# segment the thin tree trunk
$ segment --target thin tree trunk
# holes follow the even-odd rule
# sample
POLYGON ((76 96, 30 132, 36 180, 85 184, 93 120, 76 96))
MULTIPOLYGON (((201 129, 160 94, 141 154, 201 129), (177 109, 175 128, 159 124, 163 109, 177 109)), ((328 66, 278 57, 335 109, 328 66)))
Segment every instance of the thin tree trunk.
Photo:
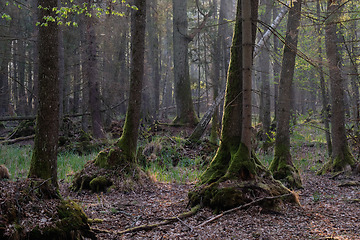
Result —
MULTIPOLYGON (((325 133, 327 144, 328 155, 331 156, 332 148, 329 120, 329 108, 328 103, 329 105, 328 95, 326 91, 327 87, 325 83, 324 73, 322 61, 323 61, 322 52, 322 45, 321 38, 319 37, 318 40, 318 44, 319 64, 319 68, 320 79, 321 97, 323 110, 322 111, 322 115, 324 123, 325 133)), ((320 9, 320 2, 321 1, 317 0, 317 11, 318 21, 320 21, 321 14, 320 9)), ((318 25, 317 29, 319 36, 321 36, 322 34, 321 32, 320 25, 318 25)))
POLYGON ((277 127, 275 141, 275 155, 273 160, 270 165, 269 169, 273 174, 275 179, 281 180, 291 187, 301 187, 301 180, 297 169, 294 167, 290 151, 290 131, 291 103, 294 94, 292 90, 293 88, 293 79, 295 67, 295 62, 297 50, 298 36, 301 14, 301 10, 302 0, 293 1, 293 4, 289 11, 284 51, 283 55, 279 89, 277 127))
MULTIPOLYGON (((94 25, 95 17, 90 17, 86 16, 86 37, 87 41, 86 46, 85 77, 87 81, 88 85, 88 94, 89 107, 91 114, 91 121, 92 131, 94 138, 98 139, 105 138, 103 127, 100 109, 101 108, 100 91, 100 84, 98 72, 97 67, 97 56, 96 37, 94 25)), ((93 11, 90 7, 92 0, 88 0, 90 14, 93 11)))

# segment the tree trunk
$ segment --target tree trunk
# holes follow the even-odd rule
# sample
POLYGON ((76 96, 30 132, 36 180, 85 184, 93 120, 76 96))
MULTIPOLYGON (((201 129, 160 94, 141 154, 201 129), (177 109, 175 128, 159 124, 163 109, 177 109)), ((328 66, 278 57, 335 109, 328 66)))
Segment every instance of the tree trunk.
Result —
MULTIPOLYGON (((11 46, 10 40, 4 39, 3 38, 0 42, 0 48, 2 56, 0 59, 0 116, 5 116, 9 114, 10 94, 8 83, 8 66, 10 59, 10 44, 11 46)), ((9 24, 2 24, 4 25, 0 25, 0 29, 3 34, 8 34, 9 30, 9 24)))
MULTIPOLYGON (((132 164, 136 164, 136 155, 138 132, 140 122, 141 104, 141 96, 144 73, 144 64, 145 42, 146 1, 146 0, 136 0, 135 4, 139 10, 132 12, 132 24, 131 53, 132 59, 131 64, 130 87, 129 103, 122 135, 115 145, 117 147, 121 150, 123 157, 118 158, 114 164, 124 164, 123 160, 132 164)), ((98 158, 96 163, 102 164, 98 158)))
MULTIPOLYGON (((39 178, 45 180, 46 184, 55 189, 55 192, 49 194, 52 198, 58 190, 57 173, 57 150, 58 142, 59 120, 59 108, 58 55, 58 25, 54 22, 49 22, 47 27, 39 26, 39 33, 38 37, 39 45, 39 102, 36 127, 36 133, 33 152, 31 162, 28 178, 39 178)), ((39 16, 39 22, 43 22, 43 16, 51 16, 55 17, 55 12, 51 10, 57 7, 57 0, 39 0, 37 4, 42 6, 39 16)))
MULTIPOLYGON (((262 126, 263 134, 262 139, 265 143, 270 141, 269 137, 271 121, 271 114, 270 109, 271 111, 270 80, 270 60, 269 45, 264 41, 264 46, 261 51, 259 57, 260 64, 261 68, 260 76, 261 82, 261 87, 260 96, 262 105, 260 106, 262 117, 261 116, 262 122, 262 126)), ((266 6, 264 15, 262 17, 262 21, 266 24, 270 24, 272 8, 272 4, 270 0, 266 0, 265 3, 266 6)), ((263 27, 265 33, 268 27, 263 27)), ((268 149, 264 149, 265 151, 268 149)), ((266 144, 263 145, 266 146, 266 144)))
POLYGON ((275 141, 275 155, 273 160, 270 165, 269 169, 273 174, 274 178, 282 181, 291 187, 296 188, 302 187, 301 183, 301 179, 297 170, 293 164, 290 149, 290 128, 291 106, 291 101, 293 97, 292 85, 295 66, 295 61, 297 50, 298 35, 301 15, 301 0, 294 2, 289 11, 284 51, 283 55, 279 89, 277 127, 275 141))
POLYGON ((173 41, 174 63, 174 72, 175 94, 177 112, 177 116, 174 120, 174 124, 183 124, 187 125, 194 126, 198 123, 198 120, 195 113, 193 105, 190 84, 189 66, 188 57, 188 45, 190 40, 188 36, 187 6, 187 1, 179 0, 173 0, 173 41))
MULTIPOLYGON (((97 50, 95 28, 95 16, 91 17, 85 16, 86 22, 86 59, 84 69, 85 67, 85 78, 87 82, 88 88, 88 94, 89 107, 91 115, 91 119, 92 133, 95 139, 101 139, 106 137, 103 131, 103 127, 100 109, 101 108, 100 91, 100 85, 97 67, 98 67, 97 60, 97 50)), ((87 0, 90 7, 92 0, 87 0)), ((92 8, 89 7, 90 15, 92 12, 92 8)))
MULTIPOLYGON (((320 37, 318 39, 318 44, 319 64, 320 84, 321 92, 322 108, 323 106, 322 115, 324 123, 325 133, 327 143, 328 155, 331 156, 332 151, 332 147, 330 131, 329 118, 329 104, 328 95, 326 91, 327 87, 325 83, 324 73, 323 68, 323 63, 322 65, 323 60, 322 53, 322 42, 320 37)), ((321 1, 317 0, 317 13, 318 21, 321 21, 320 2, 321 1)), ((319 36, 321 36, 321 32, 320 25, 318 25, 317 29, 319 36)))
POLYGON ((341 14, 339 9, 340 1, 328 0, 328 14, 332 16, 326 21, 325 34, 326 51, 328 60, 329 68, 331 99, 331 127, 332 149, 332 156, 328 163, 325 164, 319 173, 324 173, 328 171, 335 172, 344 170, 348 165, 354 167, 355 161, 349 149, 346 136, 344 104, 344 80, 342 76, 339 64, 341 60, 338 43, 337 28, 337 24, 341 14))
POLYGON ((244 12, 252 14, 244 16, 244 25, 242 25, 241 9, 242 5, 242 1, 238 0, 236 19, 231 55, 225 100, 221 142, 215 157, 201 177, 201 185, 197 187, 189 193, 190 204, 194 206, 201 203, 217 210, 232 208, 252 201, 251 198, 256 197, 263 194, 272 196, 285 194, 290 192, 283 185, 273 179, 270 174, 254 156, 250 154, 251 148, 251 144, 247 136, 242 136, 242 132, 247 132, 251 126, 251 111, 248 110, 251 103, 251 75, 252 51, 255 39, 255 26, 251 27, 251 20, 255 23, 254 13, 257 12, 257 0, 252 0, 250 6, 249 1, 243 1, 244 12), (243 26, 247 29, 243 32, 248 35, 242 38, 243 30, 243 26), (246 57, 248 63, 243 65, 243 61, 246 57), (243 94, 243 85, 248 92, 243 94), (246 52, 243 58, 243 47, 246 52), (248 191, 252 192, 251 197, 249 197, 248 191), (247 108, 244 113, 243 108, 247 108), (243 83, 243 79, 247 81, 243 83))

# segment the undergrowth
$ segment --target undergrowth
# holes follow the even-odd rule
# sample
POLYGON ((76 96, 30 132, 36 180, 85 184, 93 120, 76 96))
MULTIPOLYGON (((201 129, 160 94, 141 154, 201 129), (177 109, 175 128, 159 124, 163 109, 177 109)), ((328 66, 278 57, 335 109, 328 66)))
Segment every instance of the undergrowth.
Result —
MULTIPOLYGON (((31 158, 32 154, 32 147, 28 145, 24 146, 6 145, 0 145, 0 164, 4 164, 8 168, 11 175, 11 179, 14 180, 18 178, 26 178, 30 167, 31 158)), ((70 152, 63 152, 58 154, 58 177, 61 181, 63 179, 69 181, 68 175, 69 177, 74 173, 82 168, 86 162, 94 158, 96 153, 85 155, 80 156, 77 154, 70 152)))

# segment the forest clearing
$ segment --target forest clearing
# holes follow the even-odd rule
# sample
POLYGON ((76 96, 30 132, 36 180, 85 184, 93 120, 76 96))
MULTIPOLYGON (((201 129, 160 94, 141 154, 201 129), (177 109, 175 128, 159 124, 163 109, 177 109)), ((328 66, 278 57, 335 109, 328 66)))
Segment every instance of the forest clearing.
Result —
POLYGON ((11 240, 151 239, 360 239, 359 205, 360 201, 360 149, 359 30, 360 9, 357 1, 333 0, 109 0, 7 0, 0 3, 0 239, 11 240))

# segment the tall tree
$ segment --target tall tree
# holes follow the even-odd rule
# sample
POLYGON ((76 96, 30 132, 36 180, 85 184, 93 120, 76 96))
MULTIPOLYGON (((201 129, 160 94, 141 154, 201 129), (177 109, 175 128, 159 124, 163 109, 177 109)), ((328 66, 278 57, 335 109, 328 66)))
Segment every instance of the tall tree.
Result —
MULTIPOLYGON (((131 39, 131 62, 130 85, 130 89, 129 102, 125 121, 122 135, 113 146, 100 152, 92 163, 100 168, 115 169, 122 167, 122 174, 130 173, 132 177, 138 169, 136 159, 137 141, 140 122, 141 106, 141 97, 144 74, 145 37, 146 15, 146 0, 135 0, 134 3, 138 10, 132 10, 131 39)), ((92 173, 89 177, 86 167, 91 167, 89 163, 81 172, 79 172, 76 176, 73 182, 74 189, 78 189, 91 188, 90 181, 96 177, 92 173)))
POLYGON ((355 165, 355 161, 348 146, 345 127, 344 92, 344 79, 341 73, 340 64, 341 59, 340 54, 338 40, 338 31, 337 24, 339 21, 341 14, 341 0, 328 0, 327 12, 328 17, 325 28, 325 42, 329 68, 330 86, 331 96, 330 94, 331 102, 331 127, 332 149, 332 155, 329 161, 323 167, 320 172, 324 173, 328 171, 341 171, 345 169, 349 166, 354 167, 355 165))
POLYGON ((188 33, 187 6, 187 1, 181 0, 173 0, 173 31, 174 75, 174 86, 177 112, 177 116, 174 121, 174 123, 185 124, 195 126, 198 122, 194 108, 192 100, 191 90, 190 85, 189 65, 188 54, 188 45, 191 38, 189 38, 188 33))
MULTIPOLYGON (((323 53, 322 46, 322 42, 320 37, 318 39, 318 43, 319 65, 320 83, 321 93, 321 97, 323 110, 322 115, 324 123, 326 139, 327 143, 328 155, 331 156, 332 148, 329 119, 329 110, 330 110, 328 106, 329 102, 328 100, 327 87, 325 83, 325 79, 324 75, 323 64, 322 65, 323 60, 322 51, 323 53)), ((318 21, 320 21, 321 13, 320 6, 320 2, 321 1, 317 0, 317 13, 318 21)), ((317 27, 317 31, 319 35, 319 36, 323 35, 321 33, 321 28, 319 24, 317 27)))
POLYGON ((96 139, 100 139, 105 137, 103 130, 103 125, 101 115, 101 110, 100 87, 100 81, 98 71, 97 48, 97 44, 95 28, 95 23, 96 19, 93 12, 93 0, 87 0, 88 16, 85 16, 86 22, 86 59, 84 68, 85 70, 85 78, 87 82, 88 88, 88 97, 91 120, 92 134, 96 139))
MULTIPOLYGON (((4 116, 8 114, 9 113, 10 95, 8 83, 8 66, 10 59, 10 40, 6 39, 1 39, 0 44, 0 99, 0 116, 4 116)), ((5 19, 1 19, 3 20, 0 20, 0 29, 3 34, 7 34, 9 32, 10 28, 10 24, 8 21, 7 23, 5 19)))
MULTIPOLYGON (((263 127, 263 134, 262 138, 265 142, 269 142, 269 137, 271 121, 271 117, 270 112, 271 108, 270 93, 270 58, 269 45, 266 41, 265 44, 260 53, 259 58, 259 63, 261 67, 260 74, 261 87, 260 96, 260 117, 263 127)), ((270 25, 271 19, 272 5, 273 5, 271 0, 264 1, 265 9, 265 13, 261 16, 263 24, 270 25)), ((263 27, 263 29, 265 33, 268 27, 263 27)))
POLYGON ((272 178, 271 175, 262 165, 251 152, 251 134, 248 133, 251 127, 251 83, 252 51, 255 40, 256 25, 250 26, 256 22, 258 0, 246 1, 237 0, 237 10, 233 41, 231 49, 231 57, 228 75, 221 138, 222 140, 215 156, 209 166, 201 177, 201 185, 197 187, 189 193, 190 204, 195 205, 201 203, 216 209, 227 209, 252 201, 251 198, 264 194, 272 196, 276 195, 289 194, 289 190, 280 183, 272 178), (254 195, 250 196, 247 194, 250 190, 254 195))
POLYGON ((39 102, 38 109, 36 127, 36 133, 33 152, 30 165, 29 178, 39 178, 47 181, 43 186, 48 186, 50 190, 56 190, 48 192, 52 198, 57 195, 58 186, 57 175, 57 148, 58 144, 59 118, 59 99, 58 58, 58 27, 56 22, 49 21, 45 22, 44 17, 49 16, 55 18, 55 11, 52 10, 57 7, 57 0, 38 0, 38 6, 41 6, 39 13, 39 17, 38 21, 48 25, 39 27, 38 43, 39 57, 39 72, 38 76, 39 86, 39 93, 38 98, 39 102))
POLYGON ((300 176, 292 161, 290 150, 290 127, 291 105, 291 101, 293 98, 292 85, 294 73, 297 50, 298 37, 300 22, 302 0, 292 1, 289 12, 285 42, 283 53, 282 65, 280 78, 279 89, 277 124, 275 143, 275 155, 270 165, 269 169, 273 174, 274 178, 279 179, 286 183, 289 186, 298 188, 302 186, 300 176))

